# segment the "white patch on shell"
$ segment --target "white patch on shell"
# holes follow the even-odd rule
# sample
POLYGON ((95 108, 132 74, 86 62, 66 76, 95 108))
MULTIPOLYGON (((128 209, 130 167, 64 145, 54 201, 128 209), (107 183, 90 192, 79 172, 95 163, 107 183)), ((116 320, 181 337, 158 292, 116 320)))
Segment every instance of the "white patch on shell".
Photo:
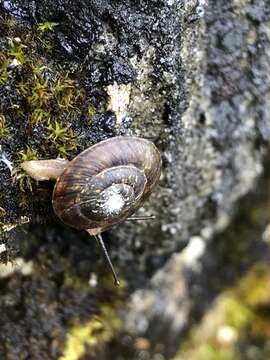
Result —
POLYGON ((122 196, 118 191, 114 190, 112 190, 106 201, 103 203, 103 207, 106 213, 109 214, 119 213, 125 204, 125 202, 122 196))

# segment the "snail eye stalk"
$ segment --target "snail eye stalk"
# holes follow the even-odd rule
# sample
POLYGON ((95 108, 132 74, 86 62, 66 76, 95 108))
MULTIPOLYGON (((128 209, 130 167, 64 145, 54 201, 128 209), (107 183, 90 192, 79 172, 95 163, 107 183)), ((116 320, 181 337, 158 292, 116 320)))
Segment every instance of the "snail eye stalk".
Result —
POLYGON ((148 220, 146 221, 150 220, 153 220, 157 217, 154 215, 150 215, 148 216, 133 216, 126 219, 126 220, 131 221, 148 220))
POLYGON ((118 279, 112 263, 110 259, 109 255, 106 248, 101 235, 99 234, 95 235, 94 236, 98 244, 102 250, 104 254, 106 260, 110 268, 114 278, 114 282, 115 286, 119 286, 120 284, 119 280, 118 279))

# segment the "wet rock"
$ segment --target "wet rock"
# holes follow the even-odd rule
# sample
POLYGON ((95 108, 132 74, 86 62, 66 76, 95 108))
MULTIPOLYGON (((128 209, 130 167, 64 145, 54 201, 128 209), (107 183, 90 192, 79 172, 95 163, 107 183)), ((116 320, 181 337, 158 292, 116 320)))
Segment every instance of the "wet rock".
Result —
MULTIPOLYGON (((157 215, 157 219, 150 224, 121 224, 105 235, 113 259, 123 280, 128 284, 126 291, 136 304, 124 312, 123 318, 130 332, 121 345, 128 350, 129 336, 148 336, 152 345, 156 342, 161 346, 153 351, 170 357, 176 350, 190 320, 189 316, 197 304, 198 294, 203 294, 203 304, 207 303, 207 293, 201 292, 208 279, 193 280, 188 270, 197 264, 184 262, 183 257, 174 254, 196 239, 202 244, 211 241, 213 234, 227 225, 237 200, 252 189, 258 176, 262 171, 262 160, 270 134, 269 117, 270 36, 269 32, 270 10, 267 1, 255 1, 253 5, 246 1, 131 1, 81 1, 72 3, 68 1, 15 1, 0 1, 0 13, 3 19, 15 19, 16 25, 2 27, 1 51, 10 63, 16 57, 8 45, 8 38, 19 38, 27 48, 21 50, 33 65, 48 68, 41 76, 41 81, 48 81, 47 91, 52 94, 48 103, 41 106, 44 111, 49 109, 51 118, 69 129, 69 141, 51 142, 48 120, 29 124, 29 120, 37 108, 28 99, 19 84, 22 80, 35 87, 26 65, 8 68, 7 80, 0 87, 0 106, 9 130, 9 136, 1 139, 2 149, 8 159, 17 164, 21 161, 20 153, 28 146, 34 155, 43 158, 55 157, 65 150, 67 158, 71 158, 81 150, 105 138, 119 134, 137 135, 153 140, 161 151, 163 158, 163 172, 159 187, 141 211, 157 215), (74 105, 79 111, 72 110, 65 101, 65 107, 59 107, 59 97, 54 91, 59 75, 63 79, 62 68, 69 74, 64 83, 71 84, 81 92, 74 96, 74 105), (167 329, 171 339, 163 338, 161 329, 153 333, 153 324, 160 323, 167 329), (192 280, 197 295, 190 308, 192 280), (129 100, 116 105, 115 99, 120 95, 129 100), (47 31, 37 30, 37 24, 47 24, 47 31), (137 300, 140 293, 143 300, 141 306, 137 300), (167 296, 175 289, 175 297, 167 296), (67 147, 71 138, 73 147, 67 147)), ((26 218, 35 223, 54 220, 50 200, 52 184, 32 184, 32 190, 11 182, 9 169, 0 162, 1 220, 2 227, 22 223, 26 218)), ((69 229, 65 230, 59 225, 53 236, 46 232, 43 240, 53 245, 52 250, 46 247, 43 260, 47 264, 53 252, 56 264, 62 250, 65 259, 60 278, 52 267, 35 282, 31 307, 38 306, 38 293, 62 284, 65 267, 70 268, 69 251, 75 251, 77 258, 73 265, 78 268, 75 278, 97 271, 101 275, 104 271, 95 266, 99 261, 89 253, 92 263, 88 265, 83 253, 88 246, 79 247, 75 237, 86 239, 83 234, 69 229), (66 248, 63 244, 69 232, 75 241, 66 248)), ((17 236, 15 246, 32 261, 42 249, 38 233, 31 237, 29 244, 17 236)), ((12 287, 20 289, 25 280, 17 273, 13 276, 14 286, 6 280, 4 292, 12 297, 12 287)), ((75 304, 67 304, 67 310, 75 314, 78 302, 83 304, 82 293, 73 287, 71 291, 75 304)), ((53 351, 45 342, 43 353, 36 352, 35 359, 55 358, 53 351)), ((30 321, 20 325, 21 345, 31 325, 30 321)), ((52 302, 58 306, 57 290, 44 300, 48 308, 52 302)), ((207 262, 215 262, 215 255, 205 250, 207 262)), ((62 340, 63 329, 60 324, 56 338, 62 340)), ((31 348, 24 347, 24 352, 31 355, 31 348)), ((7 315, 5 326, 11 321, 7 315)), ((90 289, 86 296, 91 301, 90 289)), ((54 319, 55 310, 49 315, 54 319)), ((45 326, 40 333, 46 334, 45 326)))

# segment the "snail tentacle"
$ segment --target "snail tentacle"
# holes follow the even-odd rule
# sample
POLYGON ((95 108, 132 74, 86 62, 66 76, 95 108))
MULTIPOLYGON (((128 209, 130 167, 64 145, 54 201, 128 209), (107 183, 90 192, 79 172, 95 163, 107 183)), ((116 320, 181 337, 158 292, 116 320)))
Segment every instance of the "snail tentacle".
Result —
POLYGON ((95 238, 98 244, 101 248, 102 249, 106 260, 109 266, 114 278, 114 282, 115 286, 119 286, 120 284, 119 280, 118 279, 112 263, 109 256, 106 248, 102 238, 101 234, 96 234, 98 235, 94 235, 95 238))

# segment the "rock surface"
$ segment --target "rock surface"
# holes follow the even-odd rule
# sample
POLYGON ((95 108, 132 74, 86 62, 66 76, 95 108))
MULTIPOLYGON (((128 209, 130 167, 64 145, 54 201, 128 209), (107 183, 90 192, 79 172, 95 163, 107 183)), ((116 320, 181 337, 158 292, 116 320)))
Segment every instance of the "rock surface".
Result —
MULTIPOLYGON (((62 226, 53 216, 50 201, 52 184, 32 184, 32 194, 23 182, 11 182, 10 172, 5 163, 0 163, 1 223, 4 231, 27 220, 37 223, 47 221, 55 225, 28 227, 29 238, 14 229, 4 235, 5 246, 16 248, 23 260, 21 268, 3 280, 1 306, 3 334, 0 350, 16 360, 20 354, 38 359, 57 359, 68 348, 65 336, 68 328, 70 341, 77 325, 83 323, 95 343, 111 341, 111 352, 115 347, 116 357, 122 345, 127 354, 132 335, 146 337, 148 342, 137 343, 142 347, 155 349, 145 353, 146 359, 162 354, 169 359, 174 353, 198 309, 205 308, 191 299, 207 304, 208 294, 201 291, 208 281, 192 275, 194 269, 200 268, 203 258, 208 262, 216 261, 216 254, 209 251, 208 245, 214 234, 227 226, 237 200, 251 189, 262 170, 262 160, 270 133, 269 111, 270 83, 270 6, 267 1, 172 1, 48 1, 0 1, 2 21, 1 53, 8 62, 7 79, 1 83, 0 109, 8 128, 8 135, 1 137, 2 153, 17 165, 26 153, 26 144, 38 158, 50 158, 61 154, 71 158, 82 149, 105 138, 120 134, 136 135, 153 140, 163 154, 163 172, 159 187, 141 211, 158 215, 152 224, 121 224, 105 235, 111 255, 126 288, 116 293, 107 283, 106 270, 94 247, 83 233, 62 226), (73 111, 55 89, 63 69, 67 72, 73 87, 81 91, 73 93, 73 106, 81 111, 73 111), (26 96, 22 82, 35 88, 31 76, 38 76, 46 85, 48 101, 33 103, 33 91, 26 96), (51 141, 55 133, 48 129, 58 121, 70 130, 68 139, 51 141), (97 314, 101 316, 103 327, 100 336, 96 339, 97 325, 93 320, 97 314), (120 346, 112 336, 116 328, 126 334, 120 346), (36 109, 43 109, 43 119, 30 122, 36 109), (18 43, 26 46, 22 50, 25 63, 18 56, 18 43), (40 76, 33 72, 33 67, 46 68, 40 76), (90 273, 93 285, 97 276, 98 286, 87 287, 90 273), (119 306, 123 324, 115 326, 115 318, 119 318, 119 306), (25 267, 35 268, 24 276, 25 267), (53 110, 44 121, 49 105, 53 110), (110 312, 99 305, 109 304, 110 312), (66 145, 71 140, 75 142, 73 148, 66 145), (176 253, 189 244, 182 254, 176 253), (53 29, 40 30, 41 24, 46 27, 53 29), (103 325, 107 315, 111 321, 103 325), (10 18, 17 21, 11 27, 10 18), (52 125, 48 124, 48 118, 53 119, 52 125), (32 340, 26 342, 30 332, 32 340)), ((91 343, 85 342, 85 351, 75 358, 93 358, 91 343)), ((111 358, 101 346, 99 359, 111 358)), ((66 79, 60 83, 70 95, 66 79)))

